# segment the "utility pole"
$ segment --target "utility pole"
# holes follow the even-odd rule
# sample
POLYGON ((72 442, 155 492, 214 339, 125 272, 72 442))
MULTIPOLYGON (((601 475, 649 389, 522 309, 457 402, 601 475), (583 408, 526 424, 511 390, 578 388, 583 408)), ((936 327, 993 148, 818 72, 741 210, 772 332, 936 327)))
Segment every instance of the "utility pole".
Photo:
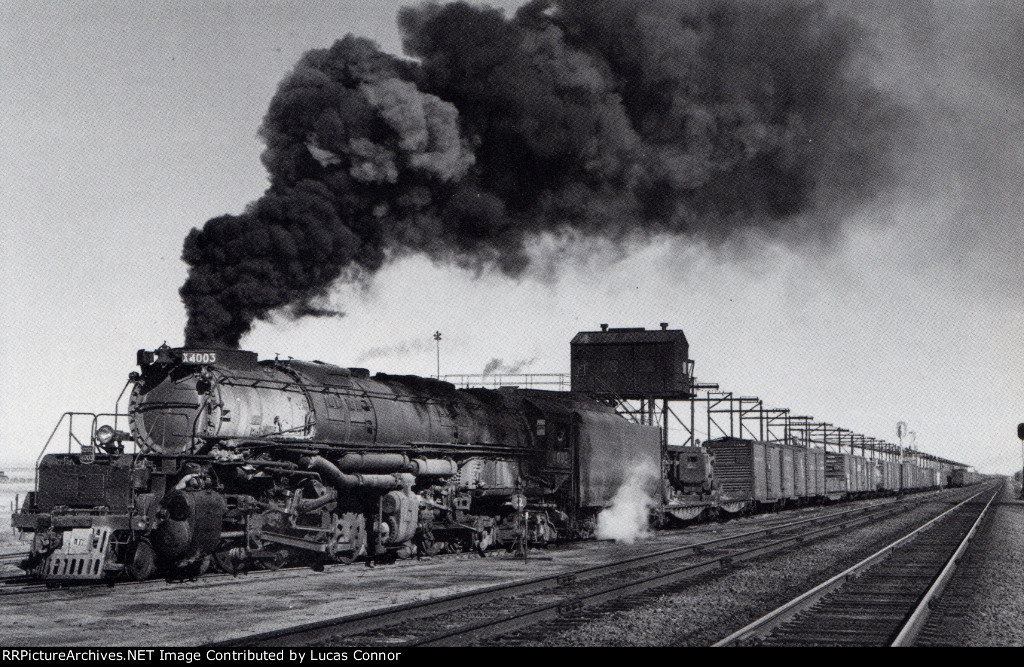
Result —
POLYGON ((1021 498, 1024 499, 1024 423, 1019 423, 1017 429, 1017 433, 1018 437, 1021 441, 1022 449, 1022 474, 1021 483, 1022 487, 1021 494, 1021 498))
POLYGON ((437 379, 440 379, 440 354, 439 349, 442 336, 441 332, 439 330, 435 331, 433 338, 436 342, 437 358, 437 379))

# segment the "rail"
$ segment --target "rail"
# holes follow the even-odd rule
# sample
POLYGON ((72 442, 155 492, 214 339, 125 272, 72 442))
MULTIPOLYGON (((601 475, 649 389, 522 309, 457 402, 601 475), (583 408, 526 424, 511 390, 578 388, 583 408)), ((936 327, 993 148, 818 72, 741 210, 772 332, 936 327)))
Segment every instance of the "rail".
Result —
MULTIPOLYGON (((716 643, 715 647, 735 646, 763 638, 804 612, 810 613, 811 609, 828 596, 870 569, 888 559, 893 553, 912 542, 928 530, 987 491, 983 490, 966 499, 847 569, 733 633, 716 643)), ((947 569, 962 553, 993 500, 998 494, 998 489, 985 506, 971 530, 947 563, 947 569)), ((915 606, 915 614, 926 614, 918 611, 921 605, 928 605, 928 595, 915 606)), ((920 629, 925 619, 914 620, 920 629)), ((902 641, 906 641, 912 635, 908 634, 902 641)))
POLYGON ((731 567, 734 563, 759 556, 879 518, 883 515, 898 512, 911 500, 904 499, 799 520, 693 544, 684 545, 608 563, 502 584, 437 598, 379 609, 368 612, 231 638, 207 644, 214 647, 301 645, 382 630, 406 622, 447 614, 446 618, 461 618, 448 612, 514 597, 518 599, 533 594, 550 595, 551 591, 570 591, 578 585, 595 583, 598 589, 586 595, 574 596, 524 612, 508 614, 502 604, 496 617, 468 626, 406 642, 417 645, 449 645, 482 636, 491 636, 537 623, 541 620, 566 615, 603 600, 665 585, 673 581, 716 569, 731 567), (709 560, 659 571, 655 575, 635 576, 638 569, 680 558, 767 539, 768 543, 713 557, 709 560), (630 574, 625 585, 609 583, 609 576, 630 574), (795 530, 796 534, 778 537, 782 533, 795 530))
POLYGON ((990 499, 960 544, 909 618, 891 646, 896 647, 912 646, 927 622, 932 609, 942 594, 953 575, 960 560, 973 540, 981 524, 999 493, 997 492, 990 499))

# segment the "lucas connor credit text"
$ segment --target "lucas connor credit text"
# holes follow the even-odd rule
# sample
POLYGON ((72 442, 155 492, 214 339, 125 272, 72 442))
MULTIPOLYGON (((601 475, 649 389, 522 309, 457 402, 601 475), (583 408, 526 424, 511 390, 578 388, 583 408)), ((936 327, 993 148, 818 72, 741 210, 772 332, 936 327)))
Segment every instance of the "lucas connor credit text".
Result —
POLYGON ((0 662, 17 661, 78 662, 161 662, 187 664, 210 662, 233 661, 276 663, 286 661, 291 664, 323 664, 339 662, 395 662, 401 659, 402 651, 392 651, 365 649, 328 649, 303 648, 299 649, 208 649, 192 650, 144 649, 0 649, 0 662))

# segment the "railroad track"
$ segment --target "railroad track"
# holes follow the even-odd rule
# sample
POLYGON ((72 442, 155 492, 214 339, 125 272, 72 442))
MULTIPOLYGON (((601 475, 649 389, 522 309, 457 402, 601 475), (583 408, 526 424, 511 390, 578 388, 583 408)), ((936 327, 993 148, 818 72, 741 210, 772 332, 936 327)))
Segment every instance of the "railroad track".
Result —
POLYGON ((209 644, 216 647, 245 646, 353 645, 360 646, 430 645, 463 645, 524 629, 547 620, 576 615, 583 610, 644 592, 671 586, 706 573, 730 568, 738 563, 789 549, 802 543, 829 536, 856 526, 906 511, 908 505, 918 505, 933 499, 913 496, 907 499, 764 527, 736 535, 668 549, 600 565, 495 586, 257 634, 251 634, 209 644))
MULTIPOLYGON (((274 577, 304 576, 311 568, 308 564, 284 566, 273 570, 254 569, 234 574, 217 571, 208 572, 193 580, 170 580, 158 577, 142 581, 127 579, 93 581, 89 580, 62 582, 57 584, 36 580, 23 573, 4 575, 0 576, 0 597, 60 591, 79 597, 85 597, 105 594, 110 589, 128 586, 140 588, 144 590, 185 583, 204 585, 228 584, 274 577)), ((671 538, 674 534, 691 534, 695 532, 706 532, 713 529, 689 527, 659 531, 659 536, 671 538)), ((0 565, 16 566, 31 554, 26 552, 0 556, 0 565)), ((478 557, 474 552, 462 552, 431 555, 431 560, 478 557)), ((364 560, 348 564, 326 564, 324 571, 331 572, 343 568, 367 566, 364 560)), ((398 561, 389 566, 412 567, 416 564, 415 560, 398 561)), ((768 520, 764 522, 766 526, 772 526, 785 521, 768 520)), ((592 542, 614 542, 609 540, 592 540, 592 542)), ((551 545, 556 549, 561 545, 551 545)))
POLYGON ((783 646, 835 645, 842 646, 908 646, 913 644, 952 575, 1001 489, 990 487, 977 493, 848 569, 718 642, 716 646, 756 645, 783 646))
MULTIPOLYGON (((108 580, 66 582, 55 585, 35 580, 22 573, 0 576, 0 597, 44 592, 54 589, 79 596, 102 595, 112 586, 108 580)), ((236 574, 213 571, 200 576, 199 582, 229 582, 268 577, 288 576, 293 573, 304 573, 309 569, 309 565, 287 565, 277 570, 251 570, 236 574)), ((678 534, 690 535, 715 531, 722 521, 659 531, 658 536, 670 538, 678 534)), ((157 578, 144 581, 119 579, 114 582, 115 587, 129 586, 151 588, 167 584, 169 580, 157 578)), ((789 517, 776 518, 772 515, 758 515, 755 519, 760 526, 765 528, 786 524, 792 521, 789 517)), ((28 552, 0 555, 0 565, 15 566, 29 556, 28 552)), ((328 572, 341 568, 365 566, 364 562, 360 561, 352 564, 330 564, 325 566, 328 572)), ((433 559, 467 557, 470 553, 436 554, 433 559)), ((933 492, 916 496, 922 498, 941 492, 933 492)), ((404 566, 413 566, 413 561, 401 561, 404 566)), ((893 502, 890 498, 879 504, 887 504, 893 502)))
MULTIPOLYGON (((11 596, 43 592, 61 592, 72 595, 76 598, 103 595, 112 589, 127 587, 139 588, 143 592, 186 583, 198 587, 226 585, 269 578, 301 578, 312 570, 308 564, 286 566, 276 569, 255 569, 234 574, 217 571, 208 572, 194 579, 183 580, 160 578, 152 578, 142 581, 128 579, 62 582, 56 585, 33 579, 24 574, 0 576, 0 599, 11 596)), ((345 568, 366 566, 365 562, 360 561, 352 564, 326 564, 323 571, 330 572, 345 568)), ((468 552, 434 555, 432 559, 478 557, 468 552)), ((415 560, 397 562, 399 567, 415 567, 415 560)), ((26 552, 19 560, 28 557, 26 552)))

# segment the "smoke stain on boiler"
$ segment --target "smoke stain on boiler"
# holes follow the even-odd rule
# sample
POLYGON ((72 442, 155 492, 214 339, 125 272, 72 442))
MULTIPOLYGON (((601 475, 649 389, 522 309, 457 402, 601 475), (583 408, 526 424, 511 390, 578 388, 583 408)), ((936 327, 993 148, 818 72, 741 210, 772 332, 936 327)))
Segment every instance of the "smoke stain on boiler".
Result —
POLYGON ((907 143, 912 114, 862 76, 855 64, 869 36, 853 18, 823 4, 789 0, 755 3, 732 0, 700 0, 683 4, 665 0, 537 0, 508 17, 498 10, 463 3, 423 4, 399 12, 406 60, 380 51, 373 42, 349 34, 329 48, 309 50, 280 85, 260 129, 271 187, 241 214, 216 217, 187 236, 182 254, 190 273, 180 291, 188 316, 186 343, 236 346, 258 318, 315 316, 334 284, 368 282, 389 260, 420 253, 437 262, 519 278, 534 269, 530 249, 538 238, 600 239, 617 245, 667 235, 717 244, 753 229, 782 236, 798 223, 802 234, 829 240, 847 212, 874 198, 893 183, 892 156, 907 143))

